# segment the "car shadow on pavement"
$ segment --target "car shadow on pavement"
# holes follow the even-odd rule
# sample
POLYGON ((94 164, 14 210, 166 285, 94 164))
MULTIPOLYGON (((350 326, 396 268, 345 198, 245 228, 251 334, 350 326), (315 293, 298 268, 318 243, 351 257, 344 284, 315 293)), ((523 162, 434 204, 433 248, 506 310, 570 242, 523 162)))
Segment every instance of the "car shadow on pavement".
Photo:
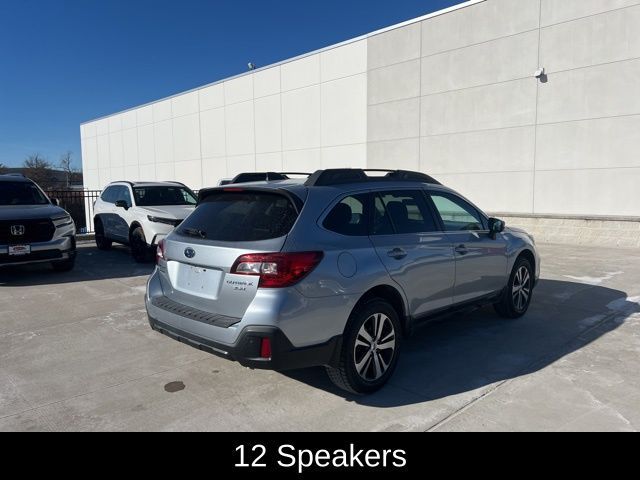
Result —
POLYGON ((150 275, 154 267, 153 262, 142 264, 136 263, 132 257, 129 249, 123 246, 115 245, 108 251, 100 251, 93 245, 79 245, 75 268, 69 272, 55 272, 48 263, 33 265, 4 267, 0 269, 0 288, 7 287, 17 287, 60 284, 110 279, 125 278, 150 275))
POLYGON ((398 366, 388 385, 378 392, 367 396, 350 395, 332 385, 322 368, 285 372, 287 376, 314 387, 326 390, 358 404, 385 408, 425 402, 479 389, 538 371, 592 342, 623 324, 629 316, 640 311, 640 304, 628 301, 626 292, 599 286, 552 280, 541 280, 536 289, 530 309, 524 317, 514 320, 506 320, 497 316, 490 306, 468 313, 455 315, 443 320, 418 327, 412 336, 404 340, 403 349, 398 366))

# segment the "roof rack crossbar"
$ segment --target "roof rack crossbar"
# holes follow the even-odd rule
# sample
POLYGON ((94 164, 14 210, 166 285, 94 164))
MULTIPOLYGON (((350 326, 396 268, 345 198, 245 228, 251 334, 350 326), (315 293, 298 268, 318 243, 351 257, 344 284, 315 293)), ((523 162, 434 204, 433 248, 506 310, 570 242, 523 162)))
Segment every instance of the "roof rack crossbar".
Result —
POLYGON ((318 170, 311 175, 304 186, 327 186, 353 183, 357 183, 381 181, 401 181, 426 183, 440 185, 440 182, 425 173, 405 170, 375 169, 334 169, 318 170), (365 172, 386 172, 386 176, 368 176, 365 172))

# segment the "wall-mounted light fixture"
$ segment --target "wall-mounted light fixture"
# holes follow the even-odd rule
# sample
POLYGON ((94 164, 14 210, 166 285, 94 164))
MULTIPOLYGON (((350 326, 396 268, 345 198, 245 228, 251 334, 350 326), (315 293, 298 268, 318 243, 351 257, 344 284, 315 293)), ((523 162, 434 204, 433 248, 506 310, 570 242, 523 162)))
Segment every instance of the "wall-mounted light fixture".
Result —
POLYGON ((541 66, 534 74, 535 78, 539 79, 542 83, 547 83, 548 79, 545 68, 541 66))

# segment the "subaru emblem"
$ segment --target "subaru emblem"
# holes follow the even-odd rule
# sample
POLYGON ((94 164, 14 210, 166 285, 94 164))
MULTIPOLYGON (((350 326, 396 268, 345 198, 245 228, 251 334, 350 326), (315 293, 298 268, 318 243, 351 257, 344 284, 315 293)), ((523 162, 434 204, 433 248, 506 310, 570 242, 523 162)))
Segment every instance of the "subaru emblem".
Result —
POLYGON ((22 225, 13 225, 10 227, 10 231, 13 236, 23 236, 25 233, 25 227, 22 225))
POLYGON ((194 258, 196 254, 195 250, 194 250, 191 248, 186 248, 184 252, 185 257, 189 258, 190 259, 194 258))

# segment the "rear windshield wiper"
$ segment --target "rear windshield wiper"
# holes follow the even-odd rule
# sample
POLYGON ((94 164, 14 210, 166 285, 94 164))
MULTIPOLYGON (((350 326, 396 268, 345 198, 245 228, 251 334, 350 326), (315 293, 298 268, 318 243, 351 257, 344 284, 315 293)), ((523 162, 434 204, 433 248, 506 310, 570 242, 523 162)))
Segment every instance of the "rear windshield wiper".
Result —
POLYGON ((198 237, 204 239, 207 237, 206 232, 198 229, 192 228, 184 228, 183 230, 182 228, 182 233, 186 234, 186 235, 198 237))

